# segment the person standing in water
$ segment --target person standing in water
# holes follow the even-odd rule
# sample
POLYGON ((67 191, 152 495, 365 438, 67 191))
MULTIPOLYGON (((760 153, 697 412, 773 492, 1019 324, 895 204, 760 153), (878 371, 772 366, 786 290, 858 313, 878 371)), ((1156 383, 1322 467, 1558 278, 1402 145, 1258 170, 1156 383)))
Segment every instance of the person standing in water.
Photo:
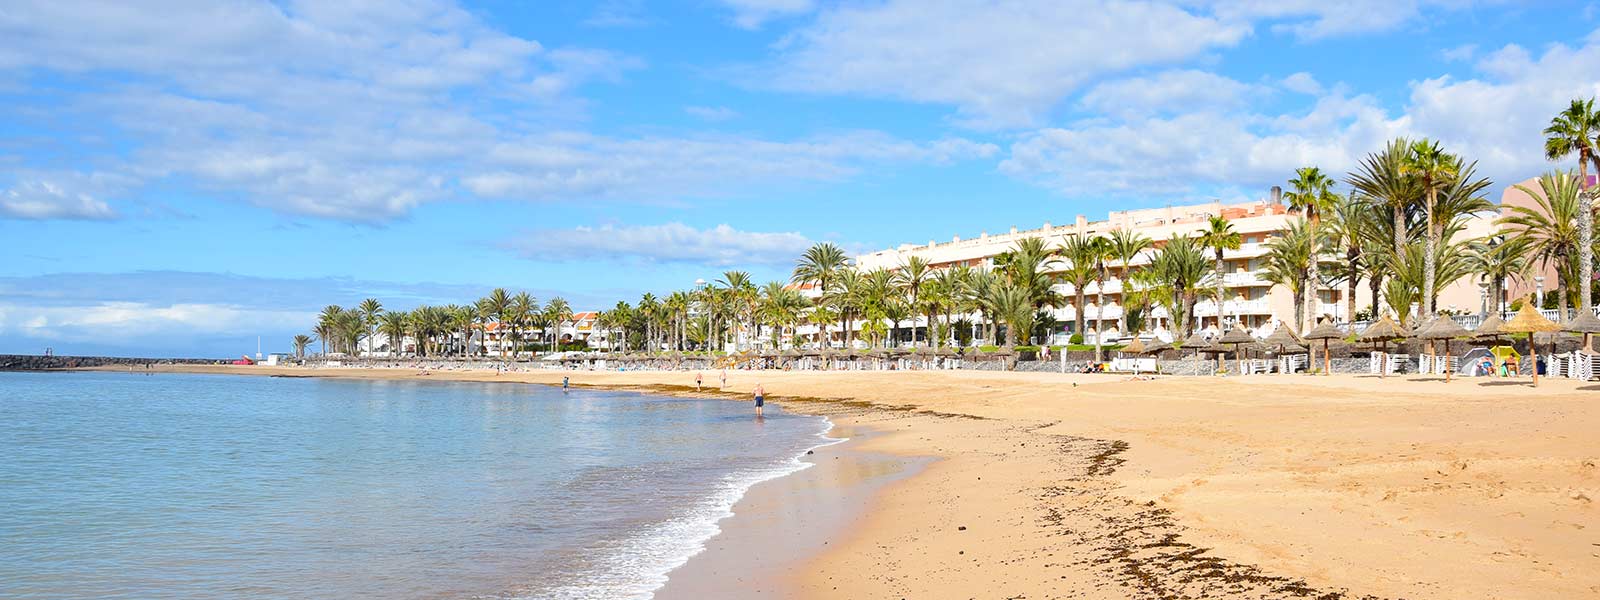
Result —
POLYGON ((565 376, 563 378, 562 387, 563 393, 567 393, 569 390, 569 377, 565 376))
POLYGON ((758 417, 763 415, 764 399, 765 392, 763 385, 758 382, 754 388, 753 392, 755 409, 758 417))
POLYGON ((697 393, 701 391, 703 378, 703 374, 697 371, 695 379, 695 384, 697 393))

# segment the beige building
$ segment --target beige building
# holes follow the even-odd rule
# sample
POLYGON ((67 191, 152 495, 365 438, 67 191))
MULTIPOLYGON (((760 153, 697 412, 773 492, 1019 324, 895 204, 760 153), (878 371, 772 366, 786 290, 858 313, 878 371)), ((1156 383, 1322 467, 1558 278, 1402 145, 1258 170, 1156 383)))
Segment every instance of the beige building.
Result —
MULTIPOLYGON (((1266 243, 1286 229, 1292 219, 1299 219, 1273 193, 1273 197, 1237 204, 1212 203, 1111 212, 1105 220, 1091 221, 1081 214, 1069 225, 1044 224, 1040 228, 994 234, 980 233, 978 237, 914 245, 910 243, 856 257, 858 269, 897 269, 913 256, 920 256, 936 268, 960 265, 989 268, 996 256, 1014 248, 1020 239, 1043 237, 1051 247, 1060 248, 1068 237, 1106 235, 1116 229, 1131 229, 1159 243, 1175 234, 1189 236, 1200 233, 1211 215, 1225 216, 1244 240, 1239 249, 1225 252, 1225 301, 1220 309, 1222 324, 1241 323, 1260 336, 1271 332, 1277 322, 1294 323, 1292 292, 1263 280, 1263 257, 1268 253, 1266 243)), ((1117 264, 1105 286, 1105 305, 1095 304, 1100 290, 1092 283, 1086 290, 1086 307, 1066 306, 1055 310, 1056 321, 1071 325, 1080 309, 1086 313, 1086 339, 1093 339, 1095 331, 1104 331, 1106 341, 1125 337, 1115 328, 1122 311, 1123 273, 1117 264)), ((1483 301, 1483 291, 1476 280, 1464 279, 1441 290, 1439 308, 1477 312, 1483 301)), ((1349 321, 1342 285, 1325 287, 1316 294, 1314 310, 1319 318, 1331 317, 1339 321, 1349 321)), ((1194 311, 1202 326, 1214 327, 1218 324, 1219 306, 1209 299, 1199 302, 1194 311)), ((1156 338, 1171 339, 1172 321, 1164 308, 1151 310, 1156 338)), ((1465 234, 1471 236, 1487 235, 1494 227, 1492 214, 1471 219, 1465 234)), ((1364 281, 1357 289, 1357 311, 1371 304, 1364 281)), ((1154 250, 1148 250, 1130 263, 1133 269, 1148 265, 1154 250)), ((1062 283, 1055 288, 1070 301, 1077 297, 1073 285, 1062 283)))

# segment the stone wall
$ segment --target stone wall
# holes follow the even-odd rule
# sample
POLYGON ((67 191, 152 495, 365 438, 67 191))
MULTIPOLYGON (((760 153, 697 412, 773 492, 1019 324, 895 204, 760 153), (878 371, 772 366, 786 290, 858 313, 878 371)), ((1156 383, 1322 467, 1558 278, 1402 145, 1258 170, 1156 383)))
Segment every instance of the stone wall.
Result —
POLYGON ((226 362, 218 359, 152 358, 58 356, 26 355, 0 355, 0 371, 32 371, 94 367, 114 365, 142 366, 148 364, 215 364, 226 362))

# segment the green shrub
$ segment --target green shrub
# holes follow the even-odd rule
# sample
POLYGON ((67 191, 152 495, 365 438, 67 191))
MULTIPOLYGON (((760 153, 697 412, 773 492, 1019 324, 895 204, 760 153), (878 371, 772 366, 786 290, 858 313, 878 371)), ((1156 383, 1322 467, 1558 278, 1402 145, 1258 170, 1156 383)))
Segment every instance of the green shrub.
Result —
POLYGON ((1080 333, 1073 333, 1069 339, 1069 345, 1082 345, 1084 342, 1084 336, 1080 333))

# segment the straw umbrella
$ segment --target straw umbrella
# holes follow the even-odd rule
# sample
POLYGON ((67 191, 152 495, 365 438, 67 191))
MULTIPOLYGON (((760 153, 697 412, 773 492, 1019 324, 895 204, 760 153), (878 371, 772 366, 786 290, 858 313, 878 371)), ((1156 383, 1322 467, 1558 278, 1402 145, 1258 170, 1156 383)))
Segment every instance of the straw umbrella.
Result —
MULTIPOLYGON (((1402 327, 1386 315, 1358 335, 1359 340, 1379 343, 1382 348, 1382 352, 1387 362, 1387 345, 1389 341, 1402 339, 1406 337, 1402 327)), ((1386 377, 1387 371, 1386 363, 1380 369, 1380 377, 1386 377)))
POLYGON ((1454 319, 1449 317, 1439 317, 1427 328, 1417 333, 1417 337, 1427 340, 1444 340, 1445 354, 1447 368, 1445 370, 1445 381, 1449 383, 1452 373, 1452 369, 1448 368, 1448 363, 1451 356, 1450 343, 1452 339, 1467 336, 1469 332, 1456 323, 1454 319))
POLYGON ((1322 340, 1324 343, 1324 375, 1331 374, 1330 340, 1344 337, 1344 333, 1335 326, 1330 320, 1324 319, 1321 323, 1304 337, 1308 340, 1322 340))
POLYGON ((1586 353, 1590 352, 1590 336, 1595 333, 1600 333, 1600 319, 1590 312, 1581 311, 1577 317, 1565 324, 1564 331, 1582 334, 1583 339, 1581 349, 1586 353))
POLYGON ((1135 335, 1133 340, 1119 351, 1125 354, 1132 354, 1136 355, 1145 353, 1146 347, 1135 335))
MULTIPOLYGON (((1239 345, 1242 344, 1256 342, 1255 338, 1237 324, 1218 340, 1218 344, 1232 344, 1234 347, 1234 351, 1236 359, 1240 364, 1240 370, 1242 373, 1242 360, 1239 354, 1239 345)), ((1219 353, 1219 368, 1221 364, 1221 356, 1219 353)))
POLYGON ((1538 384, 1537 361, 1537 352, 1534 337, 1535 333, 1561 331, 1562 326, 1551 321, 1534 309, 1531 302, 1524 302, 1522 307, 1512 319, 1506 321, 1502 329, 1506 333, 1529 333, 1529 347, 1533 365, 1532 369, 1532 381, 1536 388, 1538 384))

